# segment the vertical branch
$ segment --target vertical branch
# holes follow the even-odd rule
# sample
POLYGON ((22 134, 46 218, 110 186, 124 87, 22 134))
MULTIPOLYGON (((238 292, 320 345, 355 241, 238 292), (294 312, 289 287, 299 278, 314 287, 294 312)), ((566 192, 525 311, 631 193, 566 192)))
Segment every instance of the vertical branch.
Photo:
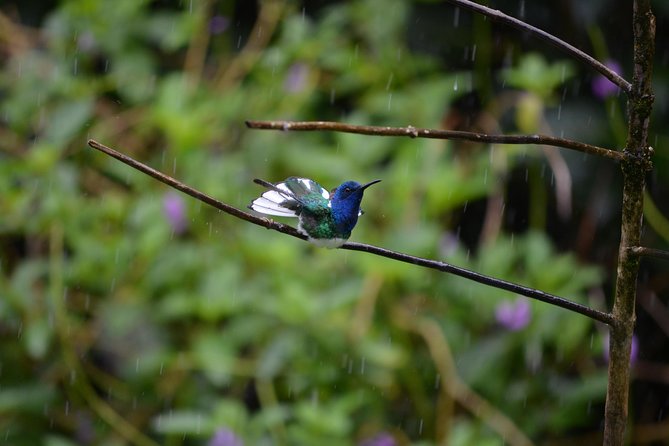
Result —
POLYGON ((612 314, 615 322, 611 325, 609 374, 605 415, 604 445, 624 445, 625 428, 627 423, 631 344, 635 321, 635 307, 636 285, 639 262, 639 257, 633 253, 632 247, 639 245, 642 226, 643 206, 643 195, 645 183, 645 173, 651 167, 650 158, 652 150, 648 145, 648 129, 653 100, 651 81, 654 50, 655 20, 650 8, 650 0, 634 0, 633 13, 634 53, 634 68, 632 85, 628 101, 629 124, 627 145, 625 151, 629 156, 622 162, 623 180, 623 196, 621 238, 619 252, 615 299, 612 314))

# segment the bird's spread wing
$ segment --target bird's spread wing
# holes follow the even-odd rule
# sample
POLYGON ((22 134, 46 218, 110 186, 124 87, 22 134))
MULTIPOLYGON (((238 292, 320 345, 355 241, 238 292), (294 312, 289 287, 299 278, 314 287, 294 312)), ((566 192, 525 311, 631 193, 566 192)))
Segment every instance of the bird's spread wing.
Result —
POLYGON ((263 193, 260 197, 253 201, 249 207, 253 210, 264 214, 291 217, 297 217, 305 206, 313 205, 314 202, 321 203, 326 207, 329 200, 329 193, 317 183, 312 180, 304 178, 291 177, 282 182, 274 184, 258 179, 253 181, 265 187, 269 190, 263 193))

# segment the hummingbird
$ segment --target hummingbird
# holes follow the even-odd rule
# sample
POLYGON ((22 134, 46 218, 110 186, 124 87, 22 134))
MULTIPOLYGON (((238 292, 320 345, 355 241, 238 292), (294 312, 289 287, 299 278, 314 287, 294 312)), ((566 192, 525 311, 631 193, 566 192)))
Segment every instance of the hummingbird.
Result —
POLYGON ((259 179, 254 179, 255 183, 269 189, 250 204, 249 208, 263 214, 298 218, 298 231, 307 236, 308 241, 318 246, 331 249, 340 247, 346 242, 357 222, 358 218, 364 212, 359 208, 366 188, 381 181, 380 179, 363 184, 353 181, 347 181, 341 184, 330 193, 318 183, 308 178, 290 177, 285 180, 275 184, 259 179))

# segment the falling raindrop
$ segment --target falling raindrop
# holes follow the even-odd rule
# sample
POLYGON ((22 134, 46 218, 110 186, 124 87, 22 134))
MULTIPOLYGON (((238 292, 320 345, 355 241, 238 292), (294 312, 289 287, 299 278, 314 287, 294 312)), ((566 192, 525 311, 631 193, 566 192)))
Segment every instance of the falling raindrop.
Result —
POLYGON ((73 74, 76 75, 78 74, 78 57, 75 57, 74 60, 73 74))
POLYGON ((172 172, 174 176, 176 173, 176 168, 177 162, 176 158, 177 157, 173 158, 173 165, 172 172))
POLYGON ((559 121, 561 119, 561 115, 562 105, 561 102, 558 106, 557 120, 559 121))
POLYGON ((390 88, 394 77, 394 73, 391 73, 389 76, 386 86, 386 90, 387 92, 390 88))
MULTIPOLYGON (((562 65, 561 76, 561 82, 563 82, 565 81, 566 73, 566 65, 564 64, 562 65)), ((565 92, 566 94, 566 90, 565 88, 565 92)), ((564 95, 563 93, 563 97, 564 99, 564 95)))
POLYGON ((241 38, 242 40, 241 34, 240 36, 238 36, 237 42, 236 46, 238 50, 241 46, 241 38))
POLYGON ((454 15, 453 26, 457 28, 459 25, 460 10, 459 8, 455 8, 454 15))
POLYGON ((361 359, 360 372, 360 374, 364 374, 365 372, 365 365, 366 363, 364 355, 361 359))
POLYGON ((453 90, 456 91, 458 91, 458 77, 456 74, 453 86, 453 90))
POLYGON ((472 47, 471 62, 475 61, 476 56, 477 46, 475 43, 472 47))
POLYGON ((421 418, 419 422, 418 435, 422 435, 423 429, 423 418, 421 418))
POLYGON ((434 388, 437 389, 439 389, 441 380, 440 379, 440 375, 438 372, 435 376, 434 388))
POLYGON ((389 93, 388 102, 387 107, 389 111, 391 109, 392 97, 392 93, 389 93))
POLYGON ((337 91, 333 88, 331 88, 330 95, 330 103, 331 105, 334 104, 336 92, 337 91))
POLYGON ((164 362, 161 361, 160 367, 159 370, 159 375, 163 375, 164 366, 164 362))
POLYGON ((525 1, 523 0, 521 0, 519 6, 519 12, 518 14, 520 18, 524 18, 525 16, 525 1))
POLYGON ((305 18, 306 14, 305 7, 303 7, 301 13, 302 11, 302 20, 304 23, 306 16, 305 18))

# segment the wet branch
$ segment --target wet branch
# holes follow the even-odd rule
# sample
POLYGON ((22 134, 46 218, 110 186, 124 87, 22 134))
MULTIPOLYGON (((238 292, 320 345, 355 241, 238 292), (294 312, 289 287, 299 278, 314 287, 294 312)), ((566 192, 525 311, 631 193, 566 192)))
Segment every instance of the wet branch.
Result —
POLYGON ((448 2, 491 18, 492 20, 507 24, 521 30, 535 35, 569 54, 576 59, 581 61, 590 66, 618 86, 624 91, 629 94, 632 89, 632 84, 597 60, 588 54, 547 32, 528 24, 523 21, 494 9, 479 4, 469 0, 447 0, 448 2))
MULTIPOLYGON (((608 324, 613 322, 612 316, 608 313, 593 309, 581 304, 548 293, 503 280, 494 278, 443 262, 418 257, 366 244, 351 242, 347 242, 340 248, 349 250, 365 252, 411 264, 424 267, 459 276, 473 281, 505 290, 576 312, 598 321, 608 324)), ((305 236, 301 234, 293 227, 262 217, 258 217, 222 202, 134 159, 102 144, 94 140, 89 140, 88 145, 148 175, 165 184, 189 195, 226 213, 251 223, 305 240, 305 236)))
POLYGON ((625 157, 624 153, 572 140, 543 135, 500 135, 451 130, 419 128, 411 126, 401 127, 358 125, 327 121, 263 121, 247 120, 246 124, 248 128, 290 131, 331 131, 378 136, 403 136, 413 138, 424 138, 454 140, 461 140, 484 143, 509 144, 535 144, 565 148, 618 161, 622 161, 625 157))
POLYGON ((669 260, 669 251, 666 251, 658 249, 651 248, 645 247, 638 246, 630 248, 631 253, 636 255, 646 257, 652 257, 665 260, 669 260))
POLYGON ((610 328, 608 384, 605 412, 604 444, 608 446, 621 446, 625 444, 625 432, 628 416, 631 344, 636 319, 635 310, 639 256, 632 251, 639 246, 642 231, 645 178, 647 171, 652 168, 651 160, 652 150, 648 144, 649 123, 654 99, 652 88, 652 78, 655 38, 655 20, 650 7, 650 0, 634 0, 632 22, 634 38, 634 59, 633 84, 628 96, 628 136, 625 152, 627 156, 621 164, 623 175, 623 188, 621 230, 616 281, 616 289, 612 314, 614 321, 610 328))

